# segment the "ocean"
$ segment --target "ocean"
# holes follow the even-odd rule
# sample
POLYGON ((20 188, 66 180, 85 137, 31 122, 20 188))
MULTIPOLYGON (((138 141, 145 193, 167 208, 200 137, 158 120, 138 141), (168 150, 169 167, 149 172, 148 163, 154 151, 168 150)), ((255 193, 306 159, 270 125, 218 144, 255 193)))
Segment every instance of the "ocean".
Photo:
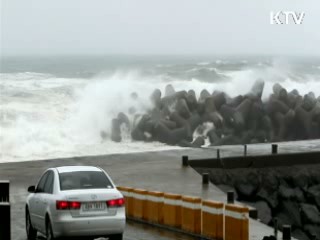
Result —
POLYGON ((150 106, 149 97, 156 87, 163 91, 166 85, 170 83, 177 90, 188 90, 193 89, 198 95, 204 88, 211 92, 218 90, 224 91, 231 96, 247 93, 256 79, 260 78, 266 81, 263 97, 265 100, 272 91, 272 85, 278 82, 289 91, 297 89, 302 96, 311 91, 320 97, 320 57, 281 57, 259 56, 129 56, 28 56, 19 57, 1 57, 0 72, 0 141, 1 153, 0 162, 39 160, 66 157, 149 151, 157 151, 180 148, 155 142, 149 143, 132 141, 128 133, 121 143, 114 143, 109 138, 111 119, 117 116, 120 111, 127 113, 130 107, 134 107, 141 113, 145 112, 150 106), (134 102, 130 96, 134 91, 138 96, 138 100, 134 102), (108 137, 104 140, 100 135, 103 130, 108 137))

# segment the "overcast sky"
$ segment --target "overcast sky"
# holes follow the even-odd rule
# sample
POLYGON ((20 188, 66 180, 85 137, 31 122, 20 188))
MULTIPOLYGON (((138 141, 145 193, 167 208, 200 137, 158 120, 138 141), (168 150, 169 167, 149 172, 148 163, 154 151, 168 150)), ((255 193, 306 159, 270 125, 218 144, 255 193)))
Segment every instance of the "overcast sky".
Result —
POLYGON ((1 49, 3 55, 48 54, 180 54, 289 54, 320 55, 320 0, 191 0, 75 0, 1 0, 1 49), (270 12, 281 10, 305 12, 305 17, 302 25, 270 25, 270 12))

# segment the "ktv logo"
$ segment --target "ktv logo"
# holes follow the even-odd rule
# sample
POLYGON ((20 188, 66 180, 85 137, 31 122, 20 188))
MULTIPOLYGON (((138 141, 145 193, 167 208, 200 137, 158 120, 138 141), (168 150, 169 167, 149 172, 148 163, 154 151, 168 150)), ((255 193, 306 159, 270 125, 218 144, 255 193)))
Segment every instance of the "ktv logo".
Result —
POLYGON ((305 16, 305 12, 298 13, 293 11, 281 11, 277 12, 270 12, 270 24, 287 24, 285 25, 292 24, 302 24, 303 21, 305 16))

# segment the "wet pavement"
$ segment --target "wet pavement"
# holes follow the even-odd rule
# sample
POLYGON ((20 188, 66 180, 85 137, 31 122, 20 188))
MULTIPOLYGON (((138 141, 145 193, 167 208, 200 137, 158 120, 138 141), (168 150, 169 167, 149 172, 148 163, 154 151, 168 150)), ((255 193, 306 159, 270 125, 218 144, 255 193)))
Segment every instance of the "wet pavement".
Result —
MULTIPOLYGON (((0 163, 0 179, 11 181, 10 189, 12 240, 26 240, 24 213, 25 201, 27 194, 27 186, 36 184, 41 175, 47 168, 60 166, 73 165, 91 165, 98 166, 106 170, 114 181, 117 186, 128 186, 138 188, 144 188, 148 190, 171 192, 185 195, 198 196, 204 199, 226 202, 226 194, 212 184, 203 188, 201 176, 191 167, 182 167, 181 155, 188 155, 190 159, 216 157, 216 152, 215 148, 208 148, 206 149, 190 149, 124 154, 119 154, 100 156, 93 156, 72 158, 35 161, 0 163)), ((161 240, 172 239, 193 239, 191 237, 146 225, 128 222, 125 233, 125 239, 157 239, 161 240)), ((257 221, 250 219, 250 240, 261 240, 264 236, 273 234, 273 229, 257 221)), ((257 152, 260 147, 254 147, 248 146, 248 153, 254 148, 257 152)), ((270 144, 261 146, 270 149, 270 144)), ((226 152, 235 147, 226 148, 226 152)), ((295 146, 290 145, 290 149, 295 146)))
MULTIPOLYGON (((147 225, 139 223, 135 223, 131 221, 127 222, 125 231, 124 236, 124 240, 149 240, 153 239, 160 240, 195 240, 195 238, 182 234, 173 232, 166 230, 161 229, 147 225)), ((43 235, 39 234, 38 235, 37 240, 44 240, 46 239, 43 235)), ((106 240, 106 238, 97 238, 99 239, 94 239, 97 240, 106 240)), ((27 238, 22 236, 21 240, 27 240, 27 238)))

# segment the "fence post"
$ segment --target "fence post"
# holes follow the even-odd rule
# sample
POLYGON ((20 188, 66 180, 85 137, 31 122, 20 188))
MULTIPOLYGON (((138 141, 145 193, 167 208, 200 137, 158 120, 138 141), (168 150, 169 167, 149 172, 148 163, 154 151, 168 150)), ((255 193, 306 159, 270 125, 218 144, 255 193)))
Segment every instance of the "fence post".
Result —
POLYGON ((10 196, 9 189, 10 181, 8 180, 0 180, 0 202, 10 202, 10 201, 9 194, 10 196))
POLYGON ((10 240, 11 238, 11 223, 10 204, 10 196, 9 198, 10 193, 9 191, 10 185, 10 181, 8 180, 0 180, 0 240, 10 240))

